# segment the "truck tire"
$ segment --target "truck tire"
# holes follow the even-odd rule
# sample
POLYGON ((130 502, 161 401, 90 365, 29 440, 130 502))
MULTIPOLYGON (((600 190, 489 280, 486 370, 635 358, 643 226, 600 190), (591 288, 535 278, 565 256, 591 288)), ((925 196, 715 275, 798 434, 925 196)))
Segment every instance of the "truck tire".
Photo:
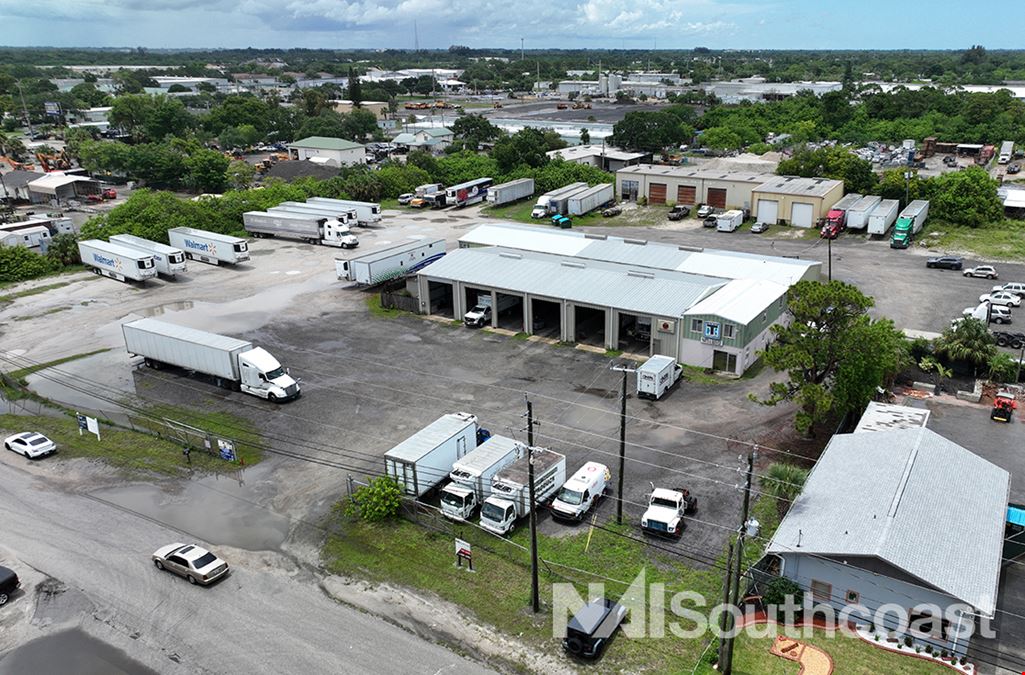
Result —
POLYGON ((566 642, 566 648, 570 653, 575 654, 580 654, 582 650, 583 646, 582 642, 576 637, 570 637, 566 642))
POLYGON ((269 402, 273 403, 277 403, 278 399, 277 398, 273 393, 269 393, 267 399, 269 402))
POLYGON ((1008 344, 1008 340, 1007 336, 999 332, 995 337, 997 345, 1001 347, 1006 347, 1008 344))

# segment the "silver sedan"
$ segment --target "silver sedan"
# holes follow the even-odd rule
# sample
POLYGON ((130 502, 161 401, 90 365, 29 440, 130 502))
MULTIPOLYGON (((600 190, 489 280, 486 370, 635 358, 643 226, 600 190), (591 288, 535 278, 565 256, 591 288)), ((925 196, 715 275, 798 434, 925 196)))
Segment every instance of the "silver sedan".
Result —
POLYGON ((227 563, 209 551, 197 545, 191 544, 174 543, 160 548, 152 556, 154 564, 158 569, 172 572, 187 579, 190 584, 208 585, 228 574, 229 568, 227 563))

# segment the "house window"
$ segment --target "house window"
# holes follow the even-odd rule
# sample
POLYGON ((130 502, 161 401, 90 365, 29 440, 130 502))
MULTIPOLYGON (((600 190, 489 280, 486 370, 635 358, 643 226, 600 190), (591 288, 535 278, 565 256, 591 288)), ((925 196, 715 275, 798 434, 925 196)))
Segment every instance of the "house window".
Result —
POLYGON ((692 319, 691 326, 691 332, 702 333, 703 323, 701 319, 692 319))
POLYGON ((935 614, 927 608, 916 607, 910 610, 908 617, 909 621, 909 632, 913 635, 921 637, 927 637, 939 639, 944 639, 946 634, 950 627, 948 622, 935 614), (924 608, 924 612, 919 610, 924 608))
POLYGON ((735 334, 735 326, 732 324, 723 324, 723 335, 724 339, 730 339, 734 338, 735 334))
POLYGON ((762 318, 761 316, 761 321, 764 322, 767 320, 767 313, 763 313, 762 318))
POLYGON ((860 594, 856 591, 850 589, 846 591, 845 598, 845 602, 850 605, 859 604, 860 602, 860 594))
POLYGON ((811 590, 814 599, 827 602, 831 600, 831 584, 813 579, 811 582, 811 590))

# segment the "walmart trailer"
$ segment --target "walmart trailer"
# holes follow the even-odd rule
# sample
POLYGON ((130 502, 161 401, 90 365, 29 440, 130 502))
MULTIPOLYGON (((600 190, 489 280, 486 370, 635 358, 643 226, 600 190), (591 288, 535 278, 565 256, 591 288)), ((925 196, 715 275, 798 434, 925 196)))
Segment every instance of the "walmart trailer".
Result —
POLYGON ((478 425, 476 416, 468 413, 450 413, 443 416, 394 447, 385 454, 385 473, 397 482, 404 494, 419 498, 447 480, 454 463, 476 447, 478 425))
POLYGON ((354 282, 361 285, 370 286, 417 271, 445 255, 445 239, 422 239, 370 252, 353 258, 336 258, 335 263, 336 271, 339 279, 354 282))
POLYGON ((250 257, 247 239, 185 227, 168 229, 169 244, 185 252, 187 258, 217 265, 221 263, 232 264, 248 261, 250 257))
POLYGON ((78 242, 79 253, 83 264, 91 268, 94 273, 121 281, 143 281, 155 277, 157 273, 154 260, 152 255, 120 244, 93 239, 78 242))
POLYGON ((152 255, 158 273, 173 277, 178 273, 187 271, 187 265, 184 252, 179 249, 133 235, 128 234, 110 235, 109 241, 152 255))

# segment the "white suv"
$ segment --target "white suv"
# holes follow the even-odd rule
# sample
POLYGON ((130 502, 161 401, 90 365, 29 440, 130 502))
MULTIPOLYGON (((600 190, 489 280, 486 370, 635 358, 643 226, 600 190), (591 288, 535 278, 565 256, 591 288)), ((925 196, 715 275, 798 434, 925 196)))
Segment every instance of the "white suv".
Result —
POLYGON ((992 287, 993 292, 997 292, 1002 291, 1020 296, 1025 295, 1025 283, 1019 282, 1009 282, 1002 285, 992 287))
POLYGON ((980 277, 991 279, 996 279, 998 275, 994 267, 987 265, 983 265, 963 270, 963 276, 980 277))

